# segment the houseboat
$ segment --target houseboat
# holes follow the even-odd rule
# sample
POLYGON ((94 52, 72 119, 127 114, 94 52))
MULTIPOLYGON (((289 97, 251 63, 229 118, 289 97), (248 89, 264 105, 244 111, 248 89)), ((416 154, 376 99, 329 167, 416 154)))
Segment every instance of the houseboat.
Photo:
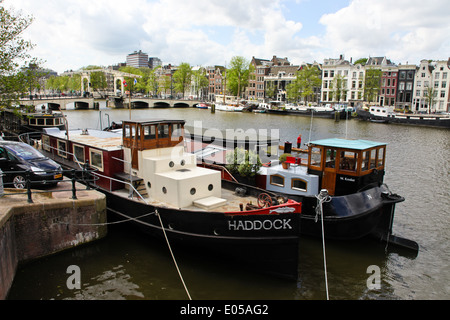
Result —
POLYGON ((268 103, 264 103, 260 104, 259 109, 264 110, 266 113, 284 115, 294 115, 301 116, 325 118, 334 119, 346 119, 350 118, 346 110, 336 110, 329 105, 313 106, 309 106, 288 104, 284 105, 279 101, 272 101, 268 103))
MULTIPOLYGON (((319 222, 320 217, 318 210, 319 205, 323 217, 325 238, 340 240, 354 240, 369 237, 373 237, 418 252, 418 246, 416 242, 393 235, 392 229, 396 204, 405 200, 402 196, 392 193, 384 183, 386 152, 387 144, 373 141, 332 138, 309 142, 307 149, 291 148, 290 144, 278 147, 286 152, 291 152, 297 156, 287 156, 286 163, 282 164, 279 160, 273 160, 261 167, 252 184, 259 188, 281 195, 298 202, 302 203, 302 210, 300 228, 301 235, 321 237, 323 231, 319 222)), ((207 158, 203 165, 207 167, 210 162, 207 158)), ((214 146, 204 146, 205 150, 214 146)), ((193 153, 201 154, 198 150, 193 153)))
POLYGON ((31 108, 24 108, 6 109, 1 112, 1 123, 3 134, 10 136, 17 136, 26 133, 37 133, 31 136, 34 138, 39 138, 43 128, 57 128, 63 130, 65 127, 66 121, 65 117, 61 112, 49 110, 47 111, 43 110, 39 111, 33 107, 31 108))
POLYGON ((318 207, 320 202, 325 227, 324 236, 329 239, 346 240, 352 240, 367 237, 372 237, 418 252, 418 246, 416 242, 393 235, 393 223, 396 204, 405 200, 402 196, 392 193, 384 183, 386 152, 387 143, 364 140, 353 140, 336 138, 311 141, 308 145, 307 156, 287 157, 288 169, 283 168, 282 164, 275 162, 261 169, 256 185, 269 191, 285 194, 289 198, 302 203, 301 228, 301 234, 315 236, 322 235, 323 230, 318 222, 319 217, 318 207))
POLYGON ((237 260, 240 264, 252 266, 253 270, 297 280, 301 204, 293 200, 272 201, 277 195, 269 191, 223 179, 220 171, 197 166, 196 155, 184 151, 184 120, 153 120, 123 121, 122 132, 89 130, 71 130, 67 133, 56 128, 43 130, 42 139, 42 151, 66 168, 76 168, 86 163, 95 170, 92 174, 95 179, 90 184, 106 195, 108 210, 125 219, 130 219, 145 232, 161 239, 166 234, 169 242, 190 248, 201 254, 211 254, 237 260))
POLYGON ((388 123, 401 124, 432 127, 450 128, 450 114, 424 114, 402 113, 394 112, 393 108, 376 106, 372 106, 367 109, 359 108, 357 111, 357 116, 360 120, 364 120, 373 122, 388 123))

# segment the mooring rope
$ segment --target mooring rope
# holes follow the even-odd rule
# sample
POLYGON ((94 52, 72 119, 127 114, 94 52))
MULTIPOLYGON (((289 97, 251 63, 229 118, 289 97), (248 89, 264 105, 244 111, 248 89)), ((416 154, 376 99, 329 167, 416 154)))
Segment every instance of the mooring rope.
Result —
POLYGON ((329 300, 329 292, 328 288, 327 271, 326 256, 325 243, 324 230, 324 226, 323 219, 324 221, 323 210, 323 203, 331 201, 331 197, 328 195, 328 191, 324 189, 322 190, 321 190, 318 196, 315 197, 319 200, 318 201, 316 209, 316 213, 315 222, 319 221, 318 220, 318 217, 320 214, 321 218, 322 235, 323 253, 324 268, 325 280, 326 290, 327 300, 329 300))
POLYGON ((135 218, 127 216, 129 218, 127 219, 118 221, 102 223, 101 223, 81 224, 65 222, 60 222, 58 223, 62 224, 77 226, 101 226, 117 224, 131 221, 142 222, 138 220, 137 219, 145 217, 157 213, 155 212, 151 212, 137 217, 135 218))
POLYGON ((162 220, 157 210, 156 211, 156 215, 158 216, 161 226, 164 236, 171 254, 178 273, 180 278, 182 282, 186 292, 189 298, 189 300, 193 300, 192 299, 186 286, 183 278, 180 271, 174 255, 172 250, 164 228, 162 220))
POLYGON ((61 224, 80 226, 99 226, 115 224, 133 221, 149 226, 153 227, 153 225, 143 221, 137 220, 139 219, 153 214, 157 215, 160 222, 161 227, 167 244, 171 255, 180 278, 189 300, 193 300, 192 299, 186 285, 181 273, 174 255, 164 228, 162 220, 160 215, 157 210, 134 218, 126 215, 117 211, 111 209, 107 209, 127 218, 129 218, 124 220, 114 222, 93 224, 74 224, 66 222, 58 222, 61 224))

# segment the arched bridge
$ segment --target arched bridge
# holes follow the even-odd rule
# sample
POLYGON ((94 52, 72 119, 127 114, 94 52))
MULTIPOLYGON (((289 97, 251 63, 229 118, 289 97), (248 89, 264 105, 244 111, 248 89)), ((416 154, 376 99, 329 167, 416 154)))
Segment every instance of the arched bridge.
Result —
POLYGON ((20 105, 32 105, 36 106, 43 105, 47 105, 48 109, 55 110, 62 109, 60 110, 81 109, 98 109, 100 104, 105 105, 111 108, 128 108, 131 106, 132 109, 141 108, 164 108, 175 107, 173 108, 193 107, 200 103, 200 100, 163 99, 140 97, 132 97, 130 102, 130 98, 114 97, 110 97, 107 99, 101 99, 77 97, 63 97, 59 98, 52 98, 36 99, 32 100, 26 99, 20 101, 20 105))

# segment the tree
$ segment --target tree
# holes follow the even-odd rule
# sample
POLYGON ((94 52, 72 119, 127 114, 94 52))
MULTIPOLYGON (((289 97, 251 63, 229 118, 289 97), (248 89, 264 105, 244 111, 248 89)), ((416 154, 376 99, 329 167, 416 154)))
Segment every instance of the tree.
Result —
POLYGON ((202 97, 203 90, 209 86, 209 81, 207 77, 206 70, 205 68, 200 68, 200 69, 193 72, 193 79, 195 87, 197 97, 202 97))
POLYGON ((245 91, 245 89, 248 85, 249 75, 252 73, 253 65, 249 64, 251 63, 243 57, 239 56, 236 56, 231 59, 230 63, 230 67, 227 71, 227 90, 238 97, 242 94, 240 93, 245 91))
POLYGON ((366 72, 365 76, 364 87, 364 95, 365 101, 370 102, 368 103, 373 102, 377 100, 380 89, 380 83, 381 79, 382 71, 378 69, 368 69, 366 72))
POLYGON ((347 87, 347 80, 345 76, 338 74, 334 77, 334 78, 331 84, 332 89, 333 99, 338 102, 345 99, 346 94, 348 90, 347 87))
MULTIPOLYGON (((21 34, 29 27, 33 19, 29 16, 22 16, 9 11, 0 5, 0 94, 3 107, 11 107, 18 99, 22 94, 30 90, 30 85, 33 77, 37 77, 37 73, 30 72, 31 69, 37 69, 39 63, 36 58, 32 58, 27 52, 33 48, 32 43, 21 38, 21 34), (29 67, 22 67, 20 65, 29 67)), ((0 0, 0 4, 4 1, 0 0)))
POLYGON ((320 88, 321 84, 321 71, 317 67, 313 66, 306 66, 301 68, 296 74, 296 79, 292 83, 287 86, 287 93, 288 99, 297 101, 301 96, 307 102, 309 97, 310 98, 309 102, 314 100, 315 88, 320 88))
POLYGON ((436 102, 436 97, 437 93, 435 89, 431 86, 428 86, 425 93, 425 99, 427 103, 427 113, 430 114, 431 112, 431 108, 436 102))
POLYGON ((173 77, 174 87, 177 92, 182 92, 184 98, 186 90, 191 83, 193 71, 192 73, 192 67, 187 63, 181 63, 178 68, 173 75, 173 77))

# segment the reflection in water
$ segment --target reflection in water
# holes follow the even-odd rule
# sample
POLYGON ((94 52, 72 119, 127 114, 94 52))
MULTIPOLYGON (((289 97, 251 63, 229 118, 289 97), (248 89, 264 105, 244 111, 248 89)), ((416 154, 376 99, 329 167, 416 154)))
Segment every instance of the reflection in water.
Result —
POLYGON ((79 290, 73 292, 74 297, 66 299, 85 300, 112 300, 133 299, 144 298, 144 295, 138 291, 139 286, 131 281, 131 277, 126 271, 123 265, 119 265, 111 270, 106 271, 99 275, 91 278, 91 282, 83 283, 83 287, 79 290))

